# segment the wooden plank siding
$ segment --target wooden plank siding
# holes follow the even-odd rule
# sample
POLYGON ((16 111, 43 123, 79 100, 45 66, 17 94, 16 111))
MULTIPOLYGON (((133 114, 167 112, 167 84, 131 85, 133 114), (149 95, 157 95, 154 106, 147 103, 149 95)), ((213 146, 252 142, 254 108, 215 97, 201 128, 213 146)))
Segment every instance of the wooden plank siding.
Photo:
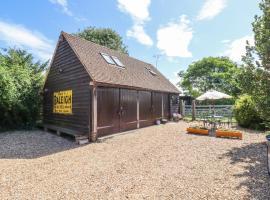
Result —
POLYGON ((141 127, 145 127, 154 124, 152 118, 152 107, 151 92, 147 91, 139 91, 139 125, 141 127))
POLYGON ((152 92, 148 91, 141 91, 128 89, 107 87, 97 87, 97 129, 98 137, 109 135, 115 133, 138 128, 149 126, 154 124, 156 119, 161 119, 163 114, 163 118, 169 119, 169 94, 165 93, 152 92))
POLYGON ((44 112, 43 120, 45 125, 48 124, 58 126, 58 127, 70 129, 82 134, 89 134, 90 130, 90 117, 89 117, 91 109, 90 92, 89 82, 91 81, 89 75, 65 39, 60 40, 54 56, 53 62, 51 65, 50 69, 44 88, 44 99, 43 114, 44 112), (72 114, 59 114, 53 113, 53 93, 59 91, 63 91, 65 90, 72 90, 73 94, 72 103, 72 114))

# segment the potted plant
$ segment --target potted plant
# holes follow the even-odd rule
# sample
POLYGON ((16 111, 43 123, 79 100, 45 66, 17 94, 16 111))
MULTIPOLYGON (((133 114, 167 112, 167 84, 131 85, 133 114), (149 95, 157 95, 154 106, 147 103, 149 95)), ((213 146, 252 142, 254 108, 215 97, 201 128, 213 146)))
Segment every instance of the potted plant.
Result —
POLYGON ((242 139, 242 133, 238 131, 225 129, 220 129, 216 130, 216 137, 220 137, 233 138, 237 138, 242 139))
POLYGON ((195 127, 191 127, 187 128, 187 133, 193 134, 208 135, 209 135, 209 130, 207 128, 199 126, 193 126, 195 127))

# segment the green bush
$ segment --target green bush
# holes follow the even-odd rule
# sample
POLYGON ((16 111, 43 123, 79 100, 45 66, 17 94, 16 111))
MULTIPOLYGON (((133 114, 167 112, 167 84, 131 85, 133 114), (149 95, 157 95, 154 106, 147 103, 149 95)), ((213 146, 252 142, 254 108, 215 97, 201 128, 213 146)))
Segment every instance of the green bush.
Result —
POLYGON ((36 121, 40 116, 41 101, 42 99, 40 93, 41 92, 44 80, 44 72, 47 62, 45 63, 34 62, 32 55, 23 50, 13 49, 9 49, 8 51, 0 52, 0 130, 12 129, 21 128, 29 128, 35 125, 36 121))
POLYGON ((243 95, 238 99, 237 99, 235 103, 234 110, 235 117, 237 121, 240 126, 248 128, 259 129, 263 128, 262 125, 262 120, 259 116, 258 112, 256 108, 256 105, 254 101, 251 96, 247 95, 243 95))

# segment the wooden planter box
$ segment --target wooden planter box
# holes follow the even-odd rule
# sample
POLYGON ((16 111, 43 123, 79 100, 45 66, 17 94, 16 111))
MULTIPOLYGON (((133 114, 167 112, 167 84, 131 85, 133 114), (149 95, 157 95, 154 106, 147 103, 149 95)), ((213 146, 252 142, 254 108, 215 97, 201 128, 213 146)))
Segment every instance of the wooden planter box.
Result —
POLYGON ((237 131, 227 131, 217 130, 216 133, 216 137, 220 137, 231 138, 237 138, 242 140, 242 133, 237 131))
POLYGON ((187 132, 191 134, 196 134, 205 135, 209 135, 209 131, 205 129, 193 128, 187 128, 187 132))

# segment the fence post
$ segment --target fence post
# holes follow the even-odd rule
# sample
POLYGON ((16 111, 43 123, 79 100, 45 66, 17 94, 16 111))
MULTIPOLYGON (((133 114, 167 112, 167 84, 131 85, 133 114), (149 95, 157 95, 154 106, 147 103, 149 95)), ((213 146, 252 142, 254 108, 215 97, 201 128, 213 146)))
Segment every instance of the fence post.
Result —
POLYGON ((192 102, 192 119, 193 121, 196 120, 196 102, 194 99, 192 102))
POLYGON ((184 100, 181 100, 180 103, 180 113, 182 116, 183 118, 185 115, 185 104, 184 100))

